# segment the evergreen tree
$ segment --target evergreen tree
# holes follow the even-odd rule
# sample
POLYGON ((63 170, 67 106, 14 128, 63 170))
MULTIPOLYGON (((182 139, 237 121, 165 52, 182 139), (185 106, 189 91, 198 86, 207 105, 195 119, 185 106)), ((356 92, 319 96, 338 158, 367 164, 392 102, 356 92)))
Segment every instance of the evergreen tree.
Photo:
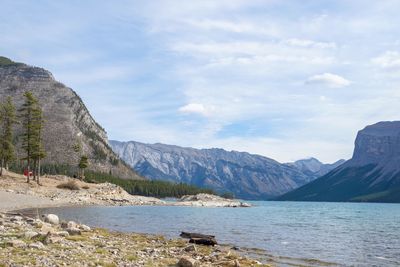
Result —
POLYGON ((20 110, 19 109, 23 129, 22 138, 22 148, 25 152, 25 157, 22 159, 27 161, 27 181, 29 184, 30 180, 31 166, 34 157, 37 161, 38 156, 38 152, 40 148, 40 137, 42 126, 42 120, 39 120, 40 115, 38 101, 30 91, 24 92, 25 101, 20 110))
POLYGON ((0 176, 2 176, 4 167, 8 170, 8 163, 12 161, 15 157, 15 154, 13 142, 13 126, 17 123, 16 119, 15 108, 11 97, 8 97, 5 103, 1 104, 0 109, 1 128, 0 145, 0 159, 1 163, 0 170, 0 176))
POLYGON ((84 171, 88 166, 89 162, 88 164, 88 157, 86 156, 82 156, 79 163, 80 175, 79 179, 83 179, 85 178, 84 171))
MULTIPOLYGON (((81 171, 80 167, 79 167, 82 155, 82 146, 80 140, 78 140, 72 147, 74 152, 76 153, 79 159, 79 160, 77 164, 78 168, 78 173, 77 175, 80 180, 81 178, 81 171)), ((76 178, 76 176, 74 173, 74 178, 76 178)))
POLYGON ((46 157, 46 153, 43 146, 42 141, 42 133, 44 121, 43 118, 43 114, 41 106, 37 102, 33 110, 33 126, 34 140, 33 145, 32 158, 34 162, 34 170, 33 172, 34 176, 34 180, 36 180, 38 185, 39 183, 40 185, 41 162, 41 158, 42 159, 46 157))

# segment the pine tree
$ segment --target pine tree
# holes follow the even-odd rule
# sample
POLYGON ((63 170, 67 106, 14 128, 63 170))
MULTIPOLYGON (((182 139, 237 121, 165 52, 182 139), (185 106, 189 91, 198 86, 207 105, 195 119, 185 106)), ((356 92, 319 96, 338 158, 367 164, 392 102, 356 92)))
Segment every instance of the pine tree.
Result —
POLYGON ((43 118, 43 114, 41 106, 37 102, 33 110, 33 126, 34 140, 33 145, 32 158, 34 162, 34 178, 37 182, 37 184, 40 184, 41 160, 42 159, 46 157, 46 153, 43 147, 42 140, 42 133, 44 121, 43 118))
POLYGON ((16 119, 15 108, 11 97, 8 97, 5 103, 1 104, 0 108, 1 128, 2 128, 0 140, 0 159, 1 163, 0 170, 0 176, 2 176, 4 167, 8 170, 8 163, 12 161, 15 157, 15 151, 13 143, 13 126, 17 123, 16 119))
MULTIPOLYGON (((82 155, 82 149, 83 151, 82 146, 80 140, 78 141, 72 146, 73 150, 78 156, 79 160, 77 164, 79 169, 78 174, 79 175, 77 175, 80 180, 81 176, 81 171, 80 167, 79 167, 82 155)), ((76 176, 74 173, 74 178, 76 178, 76 176)))
MULTIPOLYGON (((25 101, 20 110, 20 115, 22 123, 23 130, 22 137, 22 147, 26 154, 23 159, 27 161, 27 181, 29 184, 30 180, 31 166, 34 160, 36 166, 39 158, 45 156, 41 152, 42 147, 41 144, 41 133, 42 129, 43 121, 41 110, 37 99, 33 96, 32 92, 28 91, 24 93, 25 101)), ((36 169, 34 169, 34 170, 36 174, 36 169)))
POLYGON ((86 156, 82 156, 79 163, 80 175, 80 179, 84 179, 85 178, 84 171, 88 166, 88 157, 86 156))

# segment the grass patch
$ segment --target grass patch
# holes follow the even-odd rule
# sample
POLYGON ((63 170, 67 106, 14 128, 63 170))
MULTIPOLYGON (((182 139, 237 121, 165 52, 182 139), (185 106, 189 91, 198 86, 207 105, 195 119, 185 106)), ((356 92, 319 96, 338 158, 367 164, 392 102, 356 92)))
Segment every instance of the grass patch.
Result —
POLYGON ((113 263, 107 262, 100 262, 97 264, 103 267, 117 267, 117 265, 113 263))
POLYGON ((95 251, 95 253, 100 254, 108 254, 108 251, 106 249, 102 248, 97 248, 95 251))
POLYGON ((139 261, 139 257, 136 255, 130 255, 126 257, 126 260, 133 262, 137 261, 138 259, 139 261))
POLYGON ((74 181, 70 181, 68 182, 62 183, 58 185, 57 184, 57 188, 61 189, 76 190, 80 190, 80 188, 76 182, 74 181))
POLYGON ((64 238, 71 241, 79 242, 77 241, 86 241, 88 240, 86 236, 81 236, 77 235, 75 236, 68 236, 64 238))

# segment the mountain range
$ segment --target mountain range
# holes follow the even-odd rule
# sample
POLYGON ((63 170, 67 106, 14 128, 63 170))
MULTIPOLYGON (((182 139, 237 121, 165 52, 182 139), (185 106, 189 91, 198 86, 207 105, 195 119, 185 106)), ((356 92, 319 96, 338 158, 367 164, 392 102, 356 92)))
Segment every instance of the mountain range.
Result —
POLYGON ((134 141, 122 142, 110 140, 110 145, 115 152, 140 175, 155 180, 164 180, 179 183, 186 183, 213 189, 219 192, 231 192, 237 197, 245 199, 269 199, 283 194, 310 182, 329 171, 340 165, 344 161, 339 161, 333 164, 324 164, 313 158, 292 163, 283 164, 269 158, 244 152, 230 151, 215 148, 209 149, 195 149, 163 144, 146 144, 134 141))
MULTIPOLYGON (((187 148, 162 144, 146 144, 133 141, 128 142, 108 141, 107 133, 93 118, 79 96, 70 88, 55 80, 52 74, 45 69, 14 62, 6 57, 0 57, 0 100, 11 95, 18 110, 24 101, 23 96, 24 92, 31 91, 42 106, 45 120, 43 135, 43 142, 48 155, 42 165, 57 165, 76 166, 81 156, 73 150, 74 145, 80 143, 84 154, 89 157, 90 169, 97 172, 109 173, 122 178, 164 180, 176 183, 186 183, 213 189, 219 192, 231 192, 237 197, 248 199, 265 199, 315 201, 355 201, 400 202, 400 121, 380 122, 366 127, 357 134, 353 156, 349 161, 340 160, 332 164, 324 164, 314 158, 305 159, 290 163, 281 163, 269 158, 244 152, 230 151, 215 148, 209 149, 187 148)), ((17 158, 24 158, 19 135, 22 130, 18 124, 15 138, 17 158)))
POLYGON ((383 202, 400 202, 400 121, 387 121, 368 126, 358 132, 355 142, 355 147, 352 158, 337 168, 316 180, 278 198, 278 200, 311 201, 360 201, 383 202))
MULTIPOLYGON (((11 96, 18 110, 24 102, 23 94, 27 91, 31 91, 38 100, 43 109, 44 121, 43 142, 47 155, 43 162, 43 165, 63 165, 76 166, 79 160, 80 155, 74 151, 73 146, 78 143, 82 145, 83 154, 88 156, 90 161, 89 168, 94 171, 114 174, 123 178, 143 179, 121 160, 118 157, 109 146, 106 132, 93 118, 79 96, 70 88, 55 80, 52 74, 48 71, 42 68, 31 66, 21 63, 17 63, 5 57, 0 57, 0 99, 4 100, 6 97, 11 96)), ((23 152, 21 148, 21 141, 18 137, 22 130, 20 125, 16 125, 16 138, 17 158, 23 158, 23 152)))

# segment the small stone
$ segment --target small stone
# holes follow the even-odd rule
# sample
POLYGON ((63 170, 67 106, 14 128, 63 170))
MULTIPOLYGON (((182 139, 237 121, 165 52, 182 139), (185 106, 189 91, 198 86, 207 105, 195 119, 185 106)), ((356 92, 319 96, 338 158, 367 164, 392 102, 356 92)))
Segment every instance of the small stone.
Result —
POLYGON ((69 222, 63 222, 62 221, 61 226, 63 229, 70 228, 78 228, 78 224, 76 222, 72 221, 67 221, 69 222))
POLYGON ((11 222, 22 221, 23 217, 19 216, 13 216, 10 220, 11 222))
POLYGON ((82 224, 82 226, 81 224, 79 228, 84 231, 87 232, 91 231, 91 228, 89 226, 82 224))
POLYGON ((194 267, 198 266, 198 264, 196 260, 189 257, 182 257, 177 264, 178 267, 194 267))
POLYGON ((44 223, 41 228, 40 230, 41 234, 47 235, 49 233, 54 233, 55 231, 54 229, 50 224, 44 223))
POLYGON ((73 236, 74 235, 81 235, 81 230, 77 228, 73 227, 71 228, 67 228, 66 230, 69 234, 73 236))
POLYGON ((197 252, 197 249, 195 245, 191 245, 187 246, 184 250, 184 251, 189 252, 197 252))
POLYGON ((4 231, 5 229, 5 228, 2 224, 0 227, 0 231, 4 231))
POLYGON ((60 232, 56 232, 56 235, 60 236, 65 237, 69 236, 69 233, 66 231, 58 231, 60 232))
POLYGON ((42 227, 44 223, 44 222, 38 219, 35 219, 33 223, 33 227, 34 226, 38 228, 42 227))
POLYGON ((12 240, 7 242, 7 245, 17 248, 25 248, 27 246, 25 242, 21 240, 17 240, 19 239, 16 240, 12 240))
POLYGON ((24 237, 27 239, 31 239, 39 235, 37 232, 32 231, 28 231, 24 233, 24 237))
POLYGON ((51 233, 48 233, 45 238, 44 240, 44 244, 49 245, 47 244, 52 244, 61 242, 62 238, 61 237, 51 233))
POLYGON ((53 214, 46 214, 48 215, 43 215, 45 222, 47 222, 54 225, 58 225, 59 223, 59 217, 57 215, 53 214))
POLYGON ((23 221, 16 221, 12 222, 16 225, 19 225, 20 226, 24 224, 23 221))
POLYGON ((29 248, 40 249, 44 249, 45 247, 45 245, 41 242, 37 242, 29 244, 28 248, 29 246, 29 248))
POLYGON ((27 223, 32 225, 32 223, 33 225, 36 219, 31 218, 27 218, 26 221, 27 223))

